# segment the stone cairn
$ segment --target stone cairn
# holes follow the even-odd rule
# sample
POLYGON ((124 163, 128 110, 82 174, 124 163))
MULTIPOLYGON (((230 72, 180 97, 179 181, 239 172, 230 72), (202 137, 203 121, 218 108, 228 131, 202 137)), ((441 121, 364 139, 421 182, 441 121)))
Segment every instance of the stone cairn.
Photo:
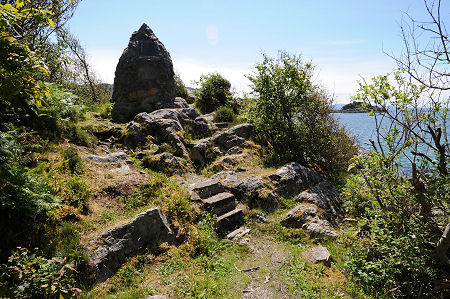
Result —
POLYGON ((176 97, 176 85, 174 77, 173 65, 169 53, 150 28, 144 23, 138 31, 134 32, 131 37, 128 45, 122 54, 116 67, 113 93, 111 101, 115 103, 112 112, 113 120, 117 122, 126 122, 132 120, 137 113, 144 112, 150 112, 164 108, 178 108, 176 97))

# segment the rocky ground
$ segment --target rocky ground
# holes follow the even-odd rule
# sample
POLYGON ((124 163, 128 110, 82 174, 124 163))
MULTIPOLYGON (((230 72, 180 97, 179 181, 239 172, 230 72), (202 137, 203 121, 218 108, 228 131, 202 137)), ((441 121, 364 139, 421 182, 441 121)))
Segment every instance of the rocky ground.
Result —
POLYGON ((81 242, 95 268, 97 284, 86 295, 93 298, 96 293, 120 297, 135 292, 137 298, 150 294, 159 294, 171 297, 195 297, 203 291, 206 297, 267 298, 294 298, 308 294, 347 295, 351 292, 339 263, 325 248, 317 253, 317 257, 308 257, 304 252, 321 244, 336 249, 337 240, 342 240, 340 215, 341 203, 339 194, 328 180, 313 170, 296 163, 289 163, 278 169, 267 169, 262 166, 259 147, 252 142, 253 128, 250 124, 214 124, 208 115, 204 116, 191 106, 183 103, 183 107, 162 109, 151 113, 139 113, 131 123, 116 125, 97 117, 92 118, 86 124, 99 139, 98 144, 90 148, 82 147, 77 148, 84 161, 86 177, 93 194, 89 201, 89 214, 76 216, 80 218, 82 237, 81 242), (199 265, 199 256, 181 257, 193 239, 190 227, 207 214, 215 215, 213 226, 219 238, 212 243, 219 248, 204 257, 206 265, 199 265), (124 272, 133 268, 129 286, 123 286, 124 272), (162 269, 171 263, 183 263, 165 273, 162 269), (189 205, 189 213, 184 211, 185 218, 179 216, 182 205, 189 205), (222 275, 222 282, 210 281, 217 275, 222 275), (222 261, 224 265, 213 265, 211 270, 207 264, 222 261), (203 283, 208 283, 221 290, 212 290, 203 283), (194 285, 185 281, 187 275, 193 281, 194 285), (186 291, 187 285, 192 287, 191 293, 186 291), (179 201, 170 206, 174 198, 179 201), (126 290, 117 290, 118 285, 126 290))

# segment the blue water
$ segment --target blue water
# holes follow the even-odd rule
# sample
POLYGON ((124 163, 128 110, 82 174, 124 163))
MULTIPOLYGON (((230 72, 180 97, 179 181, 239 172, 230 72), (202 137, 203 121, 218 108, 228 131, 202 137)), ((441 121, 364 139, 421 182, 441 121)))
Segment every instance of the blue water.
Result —
POLYGON ((335 118, 339 121, 340 124, 345 126, 347 130, 349 130, 351 134, 356 137, 356 143, 364 148, 369 150, 373 149, 370 144, 369 140, 371 139, 376 140, 376 129, 375 118, 370 116, 366 113, 334 113, 335 118))

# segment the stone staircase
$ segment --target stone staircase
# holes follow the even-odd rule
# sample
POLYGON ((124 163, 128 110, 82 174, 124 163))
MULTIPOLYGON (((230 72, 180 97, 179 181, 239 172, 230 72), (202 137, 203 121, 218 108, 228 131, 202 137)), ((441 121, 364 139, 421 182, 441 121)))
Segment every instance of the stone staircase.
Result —
POLYGON ((244 216, 242 209, 237 207, 237 202, 233 194, 226 191, 223 185, 219 181, 213 180, 207 180, 191 185, 190 189, 191 199, 199 204, 201 210, 217 216, 216 221, 216 229, 221 234, 225 234, 234 230, 243 224, 244 220, 243 216, 244 216))

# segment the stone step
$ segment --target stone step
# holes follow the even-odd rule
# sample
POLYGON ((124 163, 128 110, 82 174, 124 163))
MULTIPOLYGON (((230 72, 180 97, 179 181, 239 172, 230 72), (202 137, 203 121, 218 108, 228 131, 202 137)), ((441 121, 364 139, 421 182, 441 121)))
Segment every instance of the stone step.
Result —
POLYGON ((192 194, 192 198, 196 200, 201 199, 205 199, 210 197, 219 193, 225 192, 225 188, 223 186, 219 181, 215 180, 209 180, 207 181, 203 181, 195 184, 191 186, 192 194))
POLYGON ((244 215, 242 210, 238 208, 237 208, 233 210, 223 215, 222 215, 216 219, 216 227, 219 232, 229 232, 240 226, 244 221, 244 215))
POLYGON ((237 203, 233 194, 228 192, 222 192, 203 200, 203 209, 208 212, 219 216, 226 213, 231 211, 236 207, 237 203))

